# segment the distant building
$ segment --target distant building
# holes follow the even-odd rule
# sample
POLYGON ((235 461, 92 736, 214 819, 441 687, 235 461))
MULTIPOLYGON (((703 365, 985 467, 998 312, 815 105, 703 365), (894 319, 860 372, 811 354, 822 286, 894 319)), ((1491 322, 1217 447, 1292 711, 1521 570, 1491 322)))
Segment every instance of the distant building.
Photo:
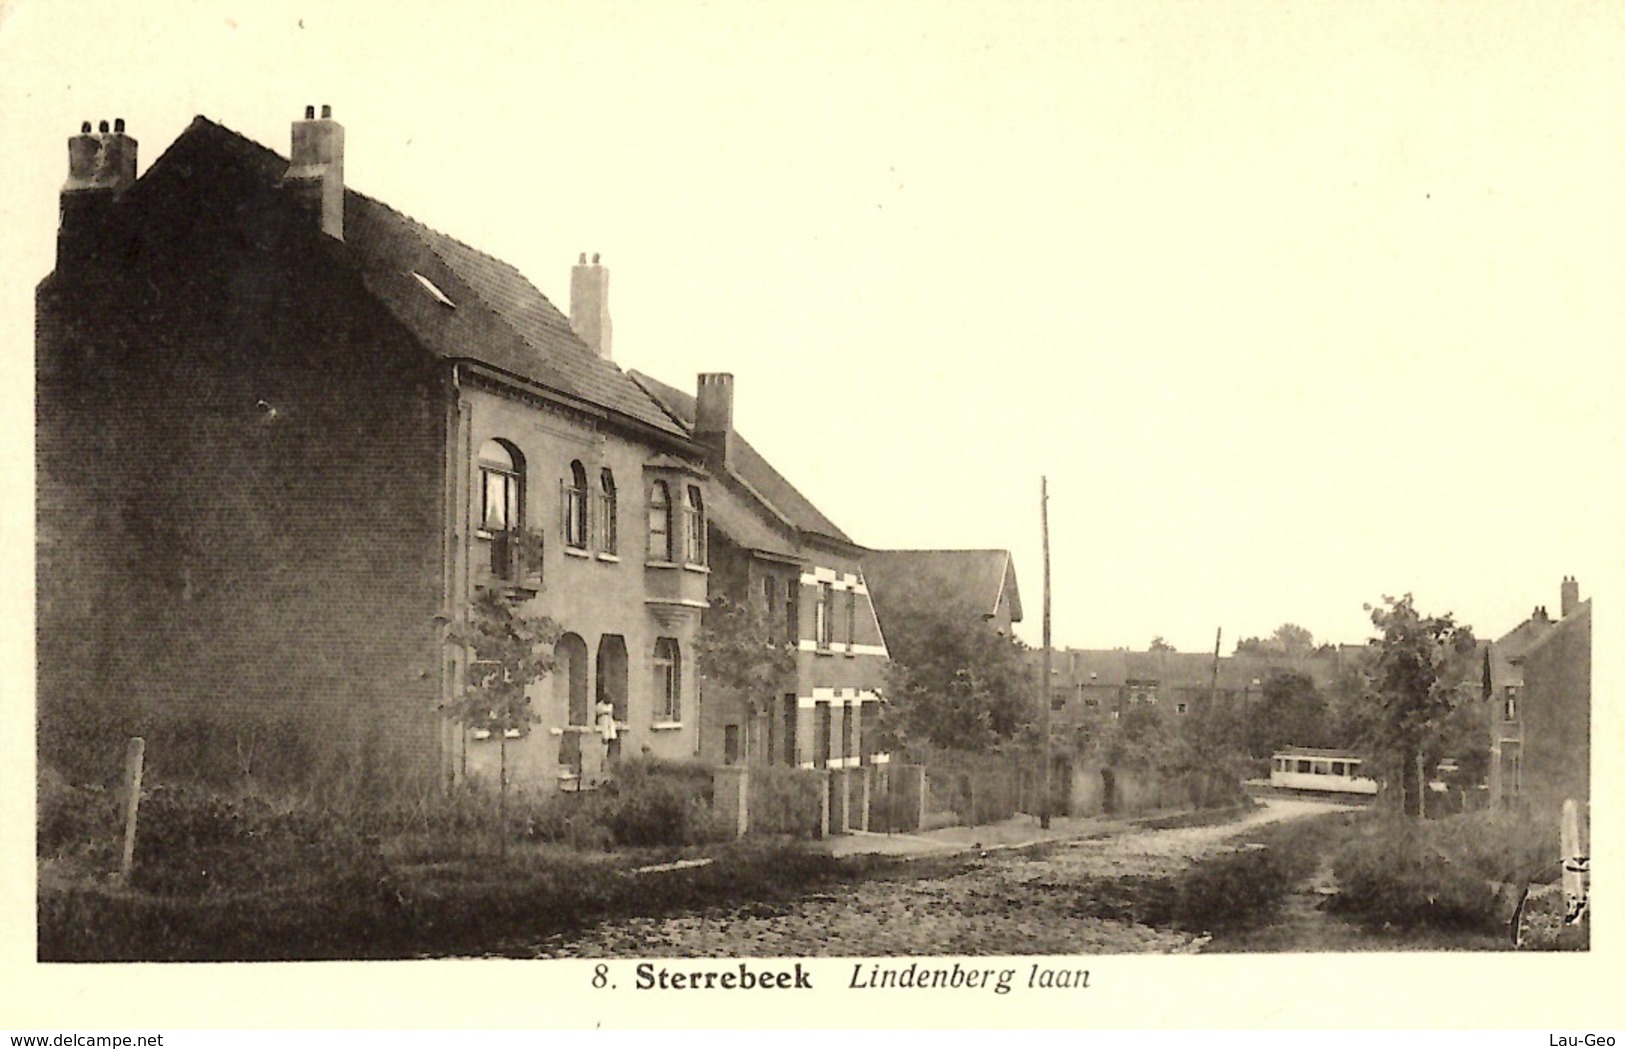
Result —
POLYGON ((1161 705, 1179 717, 1192 713, 1213 698, 1243 712, 1263 697, 1263 686, 1272 674, 1290 670, 1306 674, 1321 688, 1329 687, 1343 670, 1356 664, 1364 650, 1360 645, 1318 649, 1308 655, 1222 655, 1215 664, 1213 654, 1151 651, 1065 649, 1052 654, 1050 695, 1053 712, 1082 716, 1091 711, 1118 713, 1132 705, 1145 703, 1161 705))
POLYGON ((1591 600, 1580 601, 1577 580, 1565 576, 1560 589, 1560 616, 1554 621, 1542 605, 1529 618, 1491 644, 1487 663, 1487 716, 1490 738, 1490 797, 1493 805, 1521 807, 1553 815, 1566 798, 1589 801, 1590 683, 1591 600))
POLYGON ((865 572, 869 554, 816 507, 733 429, 734 376, 723 373, 700 374, 694 396, 637 372, 630 373, 703 448, 709 477, 710 596, 761 608, 772 633, 794 643, 794 670, 771 694, 729 698, 709 689, 702 699, 701 753, 706 759, 723 764, 783 764, 814 768, 858 767, 887 759, 877 750, 880 692, 888 655, 865 572))
POLYGON ((1008 550, 984 549, 976 550, 876 550, 866 553, 864 563, 883 629, 890 620, 948 608, 985 621, 1000 636, 1012 636, 1012 625, 1023 620, 1022 604, 1013 559, 1008 550))

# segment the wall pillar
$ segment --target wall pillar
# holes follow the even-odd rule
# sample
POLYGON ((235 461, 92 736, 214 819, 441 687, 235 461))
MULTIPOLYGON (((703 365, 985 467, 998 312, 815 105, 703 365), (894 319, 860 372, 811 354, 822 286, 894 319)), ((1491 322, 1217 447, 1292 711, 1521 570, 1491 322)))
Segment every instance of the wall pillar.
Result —
POLYGON ((713 771, 713 806, 720 819, 736 838, 745 836, 749 828, 749 768, 744 765, 716 767, 713 771))

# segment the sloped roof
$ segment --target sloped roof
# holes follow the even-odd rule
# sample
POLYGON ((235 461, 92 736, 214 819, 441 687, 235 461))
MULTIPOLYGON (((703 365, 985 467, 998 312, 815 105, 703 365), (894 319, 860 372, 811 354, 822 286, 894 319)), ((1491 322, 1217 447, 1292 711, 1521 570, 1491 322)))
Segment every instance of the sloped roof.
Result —
POLYGON ((1002 596, 1008 600, 1012 623, 1022 621, 1022 610, 1012 557, 1007 550, 988 549, 984 550, 875 550, 865 553, 862 568, 878 613, 884 618, 889 614, 905 614, 914 607, 951 605, 988 618, 996 614, 1002 596))
MULTIPOLYGON (((856 546, 852 540, 775 469, 742 436, 735 432, 728 470, 756 500, 761 502, 775 516, 802 532, 834 539, 844 544, 856 546)), ((696 404, 694 396, 633 369, 628 374, 682 426, 685 432, 691 432, 695 422, 696 404)), ((753 548, 764 549, 747 542, 753 548)))
MULTIPOLYGON (((601 358, 575 335, 566 317, 515 267, 435 230, 355 190, 346 188, 344 241, 331 241, 332 248, 358 266, 365 289, 407 328, 427 350, 447 360, 470 360, 676 437, 684 434, 638 385, 610 361, 601 358)), ((245 226, 260 221, 268 210, 288 210, 278 189, 290 162, 284 156, 200 115, 138 181, 164 183, 172 165, 184 180, 199 160, 229 176, 209 179, 216 192, 230 192, 254 203, 254 220, 240 203, 237 221, 245 226)), ((258 230, 244 230, 244 237, 258 239, 258 230)))
POLYGON ((1577 605, 1574 611, 1556 622, 1523 650, 1521 655, 1526 657, 1553 643, 1555 638, 1581 628, 1575 624, 1584 624, 1589 631, 1592 603, 1589 598, 1577 605))

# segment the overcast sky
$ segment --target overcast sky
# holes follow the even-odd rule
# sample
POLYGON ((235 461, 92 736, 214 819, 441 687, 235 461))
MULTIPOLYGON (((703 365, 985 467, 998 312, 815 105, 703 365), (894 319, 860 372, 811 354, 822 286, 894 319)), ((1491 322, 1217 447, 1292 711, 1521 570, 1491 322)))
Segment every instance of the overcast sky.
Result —
MULTIPOLYGON (((0 155, 6 159, 4 345, 30 345, 31 287, 49 271, 66 141, 83 119, 126 117, 144 170, 199 112, 282 152, 304 105, 330 103, 346 130, 349 185, 518 266, 563 309, 576 253, 600 252, 611 271, 616 361, 690 389, 697 371, 733 371, 740 431, 853 538, 871 547, 1006 547, 1016 556, 1031 642, 1040 626, 1039 476, 1049 475, 1056 645, 1144 647, 1155 634, 1192 651, 1297 621, 1325 641, 1361 641, 1369 631, 1362 604, 1405 591, 1491 635, 1504 632, 1576 574, 1586 595, 1620 581, 1622 98, 1625 46, 1621 5, 1297 4, 408 4, 346 6, 22 2, 0 24, 0 155)), ((0 380, 27 397, 30 355, 12 351, 0 380)), ((9 465, 26 471, 28 447, 14 441, 9 465)))

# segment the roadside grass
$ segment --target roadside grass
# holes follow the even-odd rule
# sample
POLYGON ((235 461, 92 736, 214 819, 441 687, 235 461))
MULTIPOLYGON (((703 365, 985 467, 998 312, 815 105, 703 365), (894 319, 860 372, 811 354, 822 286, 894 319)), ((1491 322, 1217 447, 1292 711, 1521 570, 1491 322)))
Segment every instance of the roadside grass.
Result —
POLYGON ((878 864, 838 860, 788 837, 740 842, 720 840, 694 770, 672 762, 636 769, 617 790, 566 799, 512 799, 503 843, 489 799, 459 793, 384 809, 339 809, 301 799, 163 783, 145 791, 131 877, 118 878, 120 828, 117 803, 105 792, 74 786, 46 774, 39 777, 37 951, 40 961, 239 960, 412 957, 489 951, 497 943, 531 942, 599 920, 786 899, 869 874, 878 864))

